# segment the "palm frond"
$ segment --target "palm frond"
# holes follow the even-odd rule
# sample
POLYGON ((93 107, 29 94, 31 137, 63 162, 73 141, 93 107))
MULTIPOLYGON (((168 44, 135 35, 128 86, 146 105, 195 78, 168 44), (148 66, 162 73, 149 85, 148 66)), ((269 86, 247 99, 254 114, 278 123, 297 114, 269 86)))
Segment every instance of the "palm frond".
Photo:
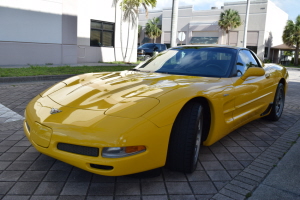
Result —
POLYGON ((241 25, 242 25, 241 19, 239 14, 238 11, 231 9, 227 9, 229 10, 226 10, 220 14, 220 18, 218 22, 219 27, 228 33, 230 29, 233 29, 239 27, 241 25))
POLYGON ((148 36, 149 38, 154 39, 155 39, 160 36, 162 32, 159 27, 159 25, 160 19, 158 17, 154 17, 151 21, 150 18, 146 24, 145 32, 148 36))

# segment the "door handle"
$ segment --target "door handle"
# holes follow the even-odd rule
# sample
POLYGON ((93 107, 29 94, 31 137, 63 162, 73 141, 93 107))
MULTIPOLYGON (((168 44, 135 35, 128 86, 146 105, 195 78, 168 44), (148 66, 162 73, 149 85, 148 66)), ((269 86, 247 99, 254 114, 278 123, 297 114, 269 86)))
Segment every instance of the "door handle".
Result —
POLYGON ((268 73, 266 74, 265 75, 266 78, 270 78, 270 74, 268 73))

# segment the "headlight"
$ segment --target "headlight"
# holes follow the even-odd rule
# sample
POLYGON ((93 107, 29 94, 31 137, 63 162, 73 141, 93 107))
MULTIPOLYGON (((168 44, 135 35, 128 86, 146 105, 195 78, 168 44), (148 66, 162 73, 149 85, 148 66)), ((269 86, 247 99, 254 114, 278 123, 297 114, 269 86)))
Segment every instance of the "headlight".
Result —
POLYGON ((107 147, 103 148, 102 153, 102 157, 109 158, 118 158, 125 157, 137 154, 146 151, 146 147, 144 146, 130 146, 126 147, 107 147))

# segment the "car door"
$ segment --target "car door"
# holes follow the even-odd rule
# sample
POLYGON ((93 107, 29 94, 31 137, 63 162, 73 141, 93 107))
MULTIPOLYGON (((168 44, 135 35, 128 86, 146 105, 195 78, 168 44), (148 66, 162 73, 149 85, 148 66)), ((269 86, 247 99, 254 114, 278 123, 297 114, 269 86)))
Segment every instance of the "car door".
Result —
POLYGON ((239 51, 238 57, 234 74, 234 77, 232 77, 232 81, 235 88, 235 109, 233 113, 233 118, 235 126, 240 126, 240 125, 248 122, 259 116, 267 109, 269 105, 273 100, 273 85, 274 85, 273 81, 270 77, 265 75, 261 76, 251 76, 242 81, 241 77, 249 68, 254 67, 262 67, 260 63, 253 55, 249 50, 244 49, 239 51))

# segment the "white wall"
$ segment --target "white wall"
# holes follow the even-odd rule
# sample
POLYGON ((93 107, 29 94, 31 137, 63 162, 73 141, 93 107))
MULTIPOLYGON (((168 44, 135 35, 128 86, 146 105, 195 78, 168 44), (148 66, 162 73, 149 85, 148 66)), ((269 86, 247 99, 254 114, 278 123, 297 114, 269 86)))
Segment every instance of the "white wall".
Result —
POLYGON ((286 13, 274 4, 273 2, 269 1, 267 9, 268 13, 267 12, 266 23, 266 29, 265 38, 267 41, 270 37, 271 42, 270 45, 272 46, 276 46, 282 44, 283 44, 282 37, 283 31, 285 26, 288 19, 288 14, 286 13))
POLYGON ((62 0, 0 0, 0 25, 1 29, 0 34, 0 41, 12 41, 25 42, 48 43, 53 43, 60 44, 62 41, 62 0))
POLYGON ((121 10, 119 5, 115 6, 113 3, 113 0, 102 1, 96 0, 78 0, 78 23, 77 34, 78 38, 77 40, 78 46, 77 50, 78 54, 78 63, 87 62, 106 62, 115 61, 114 47, 90 47, 90 39, 91 19, 96 20, 115 23, 115 39, 116 59, 121 62, 123 59, 121 48, 121 40, 122 42, 123 50, 123 54, 125 54, 127 43, 128 38, 129 38, 128 48, 127 52, 126 61, 135 62, 137 55, 137 29, 135 25, 133 28, 130 26, 129 36, 127 38, 128 28, 128 22, 127 22, 121 21, 121 10), (117 16, 115 19, 115 8, 117 8, 117 16), (120 28, 122 22, 122 29, 120 28))
POLYGON ((0 0, 0 25, 1 29, 0 34, 0 65, 34 65, 57 64, 72 64, 77 63, 77 1, 71 0, 0 0))

